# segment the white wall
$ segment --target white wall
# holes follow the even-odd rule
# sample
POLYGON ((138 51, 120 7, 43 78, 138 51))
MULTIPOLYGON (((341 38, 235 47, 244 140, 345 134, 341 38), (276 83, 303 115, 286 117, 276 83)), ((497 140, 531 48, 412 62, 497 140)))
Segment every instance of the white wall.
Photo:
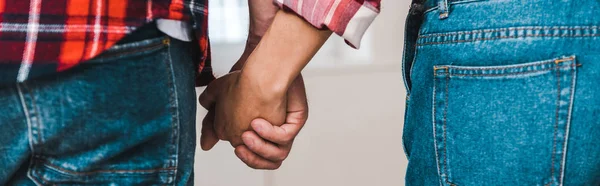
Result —
MULTIPOLYGON (((280 169, 275 171, 259 171, 248 168, 234 155, 232 147, 227 142, 222 142, 209 152, 197 151, 196 160, 196 185, 207 186, 377 186, 394 186, 405 185, 403 180, 407 161, 402 149, 401 140, 405 92, 401 76, 401 61, 404 20, 408 10, 408 0, 383 0, 383 9, 370 31, 371 42, 366 50, 370 51, 370 61, 362 65, 335 66, 337 68, 309 68, 303 72, 307 87, 310 110, 309 119, 305 127, 295 142, 291 155, 280 169)), ((217 53, 214 57, 216 68, 224 73, 241 52, 241 48, 216 46, 213 50, 228 50, 228 52, 217 53)), ((206 111, 199 106, 198 122, 201 121, 206 111)), ((199 94, 203 89, 198 89, 199 94)))

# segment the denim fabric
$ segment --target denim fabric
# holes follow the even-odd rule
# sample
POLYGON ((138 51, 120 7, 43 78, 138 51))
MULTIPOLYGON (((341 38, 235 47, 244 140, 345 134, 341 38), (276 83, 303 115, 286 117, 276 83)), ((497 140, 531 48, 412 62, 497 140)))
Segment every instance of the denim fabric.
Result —
POLYGON ((0 185, 191 185, 195 144, 195 100, 193 56, 191 54, 192 44, 174 40, 160 33, 155 26, 147 26, 94 59, 66 72, 0 88, 0 126, 2 130, 0 137, 0 185))
POLYGON ((405 80, 412 82, 409 87, 403 139, 409 162, 406 177, 406 185, 538 185, 542 186, 559 185, 600 186, 600 122, 596 118, 600 111, 600 18, 600 1, 592 0, 489 0, 430 0, 416 7, 423 7, 420 16, 412 16, 408 19, 422 20, 422 24, 406 29, 419 30, 414 40, 407 40, 407 47, 414 47, 414 53, 405 55, 405 80))

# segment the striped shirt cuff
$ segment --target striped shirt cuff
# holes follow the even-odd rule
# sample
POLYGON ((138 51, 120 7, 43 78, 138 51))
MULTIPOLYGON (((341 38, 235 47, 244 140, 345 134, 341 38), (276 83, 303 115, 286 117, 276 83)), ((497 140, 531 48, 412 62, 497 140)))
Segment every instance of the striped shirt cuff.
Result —
POLYGON ((361 40, 367 29, 379 13, 380 9, 380 0, 274 0, 282 8, 291 10, 303 18, 318 29, 328 29, 341 36, 345 39, 348 44, 355 48, 359 48, 361 40))

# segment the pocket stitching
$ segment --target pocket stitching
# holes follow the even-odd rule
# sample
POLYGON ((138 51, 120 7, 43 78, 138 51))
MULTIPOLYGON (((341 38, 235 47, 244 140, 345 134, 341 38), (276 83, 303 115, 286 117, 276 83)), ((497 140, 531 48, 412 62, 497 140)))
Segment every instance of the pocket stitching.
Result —
POLYGON ((580 64, 560 65, 558 64, 565 62, 570 62, 575 60, 575 56, 567 56, 569 57, 564 57, 536 62, 532 62, 535 64, 512 65, 502 66, 497 66, 487 67, 483 66, 477 67, 467 67, 446 65, 442 65, 434 66, 434 75, 436 76, 441 75, 435 72, 439 70, 445 70, 441 73, 442 75, 461 76, 503 76, 512 75, 527 74, 544 71, 548 71, 560 69, 569 67, 571 68, 580 66, 580 64), (449 73, 449 70, 472 71, 481 71, 485 72, 495 70, 502 70, 523 69, 529 67, 534 67, 547 65, 553 63, 556 65, 553 67, 542 67, 542 69, 536 70, 526 70, 522 72, 507 72, 509 73, 498 72, 486 74, 481 72, 472 74, 453 73, 449 73))
MULTIPOLYGON (((436 117, 437 111, 436 112, 437 92, 437 86, 438 78, 435 78, 435 70, 437 70, 435 66, 434 67, 434 78, 432 96, 432 121, 433 127, 432 125, 433 135, 433 141, 434 145, 435 157, 438 174, 441 178, 442 177, 442 173, 440 169, 440 161, 438 149, 437 140, 437 129, 436 131, 437 125, 436 117)), ((440 186, 443 184, 441 183, 442 179, 439 179, 440 182, 440 186)))
POLYGON ((489 76, 493 77, 502 76, 516 75, 531 74, 533 73, 546 71, 557 70, 564 68, 568 68, 575 67, 577 66, 574 64, 572 65, 564 66, 560 66, 552 68, 536 70, 532 71, 522 72, 506 73, 502 74, 450 74, 450 73, 446 75, 450 76, 454 76, 471 77, 482 77, 489 76))
POLYGON ((450 183, 449 177, 448 164, 447 155, 448 157, 447 148, 447 119, 448 103, 449 95, 448 97, 449 89, 449 83, 450 77, 449 68, 444 69, 446 73, 445 94, 445 102, 444 106, 443 127, 444 155, 444 167, 446 175, 446 179, 445 181, 446 183, 452 185, 450 186, 454 186, 457 185, 451 182, 450 183))
POLYGON ((571 116, 576 77, 576 68, 583 66, 575 61, 575 56, 571 56, 569 57, 559 58, 545 62, 538 62, 538 64, 524 65, 520 65, 507 67, 485 68, 486 67, 476 69, 447 66, 434 66, 433 102, 432 108, 434 116, 433 117, 434 147, 435 145, 436 160, 438 164, 438 172, 441 173, 440 166, 438 148, 436 136, 438 136, 436 129, 437 122, 435 121, 437 113, 436 110, 437 91, 436 83, 440 80, 439 76, 445 75, 446 83, 444 92, 445 94, 444 112, 442 125, 443 135, 443 149, 444 157, 443 162, 445 175, 440 175, 444 181, 446 183, 452 186, 458 185, 453 183, 449 179, 449 173, 448 168, 446 135, 448 103, 449 81, 451 75, 460 76, 504 76, 508 75, 533 73, 543 71, 549 71, 556 70, 557 84, 557 103, 555 114, 555 120, 553 140, 553 147, 551 158, 551 181, 544 186, 552 185, 555 181, 556 173, 560 173, 557 181, 560 185, 563 179, 565 158, 569 139, 570 116, 571 116), (568 113, 566 120, 563 142, 562 161, 559 159, 558 170, 556 170, 555 165, 557 161, 558 133, 558 129, 561 121, 561 117, 559 114, 561 107, 560 103, 562 99, 561 90, 565 86, 561 86, 561 70, 564 70, 565 68, 569 68, 571 77, 570 86, 570 95, 568 101, 570 105, 567 111, 568 113), (449 72, 451 68, 469 71, 499 69, 503 69, 520 68, 550 64, 551 63, 555 63, 556 67, 524 72, 497 74, 453 74, 449 72), (558 65, 563 62, 572 62, 572 64, 562 65, 558 65))
MULTIPOLYGON (((178 111, 179 106, 177 90, 177 85, 175 81, 176 79, 174 75, 173 59, 171 53, 172 45, 169 43, 164 43, 168 48, 167 58, 166 62, 167 70, 167 76, 169 76, 168 86, 171 92, 169 97, 171 98, 170 103, 171 103, 170 107, 172 119, 171 142, 170 146, 170 150, 172 150, 170 157, 171 157, 165 165, 167 167, 174 167, 176 170, 178 166, 179 142, 178 144, 179 138, 179 109, 178 111)), ((174 173, 170 175, 170 181, 174 180, 176 179, 177 171, 174 171, 174 173)))
POLYGON ((576 69, 581 66, 581 64, 577 64, 577 62, 575 62, 576 66, 572 68, 571 69, 571 76, 572 74, 571 82, 569 102, 569 106, 567 111, 568 113, 566 120, 565 131, 565 140, 563 144, 563 155, 559 170, 561 173, 559 178, 559 182, 560 184, 564 184, 563 179, 564 179, 565 167, 566 158, 568 147, 570 128, 572 112, 573 112, 573 107, 575 91, 576 81, 577 77, 577 73, 576 69))
POLYGON ((109 49, 88 61, 96 61, 109 60, 117 57, 130 55, 133 54, 147 52, 156 50, 161 49, 166 46, 167 46, 170 41, 170 37, 158 37, 160 38, 155 38, 121 45, 123 47, 113 50, 109 49), (137 43, 144 43, 137 46, 133 47, 137 43), (132 51, 128 49, 134 48, 132 51))
POLYGON ((470 67, 452 66, 448 65, 442 66, 438 66, 438 68, 443 68, 445 67, 458 70, 474 71, 479 70, 500 70, 513 69, 529 67, 535 66, 539 66, 552 63, 556 61, 557 60, 546 60, 548 61, 534 62, 534 64, 512 65, 507 66, 491 67, 487 67, 483 66, 479 67, 470 67))
POLYGON ((101 57, 99 59, 107 58, 111 58, 119 56, 132 54, 137 53, 139 53, 161 48, 165 46, 166 45, 162 43, 159 43, 152 45, 139 49, 134 50, 130 50, 123 52, 122 52, 107 53, 107 55, 101 55, 97 57, 101 57))
POLYGON ((119 173, 130 173, 134 174, 139 173, 154 173, 164 171, 172 171, 176 169, 176 167, 159 168, 149 169, 138 169, 126 170, 120 169, 108 170, 104 170, 82 171, 76 171, 68 170, 52 164, 44 160, 38 158, 37 162, 44 166, 45 166, 56 171, 65 173, 68 175, 86 175, 101 174, 106 173, 104 174, 119 173))
MULTIPOLYGON (((554 173, 555 173, 554 167, 556 156, 557 135, 558 135, 559 115, 561 96, 560 91, 561 93, 560 74, 560 70, 556 70, 557 86, 557 104, 555 112, 555 119, 553 139, 553 148, 551 158, 551 178, 554 177, 554 173)), ((545 186, 548 186, 555 182, 553 178, 549 183, 545 184, 545 186)))
POLYGON ((486 41, 502 39, 513 39, 517 38, 538 37, 562 37, 566 38, 585 37, 595 37, 600 36, 600 34, 592 34, 572 35, 564 35, 564 36, 545 34, 536 34, 534 35, 513 36, 502 36, 487 38, 481 38, 469 40, 460 40, 441 42, 426 42, 418 44, 416 45, 419 47, 430 45, 450 44, 457 43, 463 43, 479 41, 486 41))
MULTIPOLYGON (((42 162, 45 160, 38 159, 37 161, 43 166, 62 174, 69 176, 85 176, 97 174, 140 174, 144 173, 153 174, 159 173, 167 171, 174 171, 176 168, 171 167, 167 168, 148 169, 144 170, 103 170, 83 172, 76 172, 64 169, 46 162, 42 162)), ((31 168, 27 176, 39 185, 44 185, 39 182, 50 185, 57 185, 52 181, 47 179, 40 175, 39 170, 35 171, 31 168)), ((111 177, 114 175, 110 175, 111 177)))
POLYGON ((582 27, 549 27, 551 28, 545 27, 511 27, 507 28, 489 29, 483 30, 463 31, 459 31, 444 33, 438 33, 424 34, 419 38, 426 38, 442 36, 449 36, 462 35, 469 34, 488 33, 492 33, 504 31, 513 31, 534 30, 566 30, 570 31, 574 30, 578 30, 595 29, 599 27, 595 26, 584 26, 582 27))

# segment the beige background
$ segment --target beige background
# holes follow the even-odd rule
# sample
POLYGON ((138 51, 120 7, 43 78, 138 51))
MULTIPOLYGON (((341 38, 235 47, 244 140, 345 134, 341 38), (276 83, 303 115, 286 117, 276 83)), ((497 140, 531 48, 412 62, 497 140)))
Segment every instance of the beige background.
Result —
MULTIPOLYGON (((368 42, 358 51, 350 49, 336 36, 332 37, 327 46, 311 63, 315 64, 304 70, 310 109, 309 121, 295 142, 292 153, 279 170, 273 171, 262 171, 252 170, 235 157, 232 146, 225 142, 221 142, 210 152, 197 151, 195 185, 206 186, 398 186, 404 185, 404 177, 407 161, 403 152, 401 140, 405 97, 405 91, 401 75, 401 62, 404 22, 409 6, 408 0, 383 0, 381 13, 374 23, 365 37, 368 42), (347 57, 357 55, 353 53, 358 53, 363 57, 347 57), (360 62, 349 62, 353 60, 360 62)), ((215 67, 220 74, 224 73, 239 56, 243 46, 224 42, 213 44, 215 67)), ((198 106, 198 127, 206 112, 203 108, 198 106)), ((199 93, 204 89, 200 88, 196 91, 199 93)))

